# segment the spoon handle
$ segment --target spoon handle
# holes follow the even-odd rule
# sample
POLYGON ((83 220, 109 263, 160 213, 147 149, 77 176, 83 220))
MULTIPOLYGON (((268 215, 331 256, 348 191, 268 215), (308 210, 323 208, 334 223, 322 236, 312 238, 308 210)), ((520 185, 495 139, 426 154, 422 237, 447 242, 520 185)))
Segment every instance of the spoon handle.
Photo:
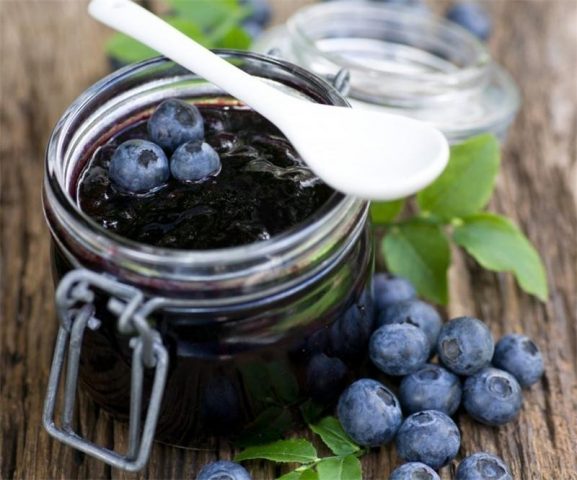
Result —
POLYGON ((249 105, 268 119, 274 122, 275 111, 280 113, 295 102, 292 98, 259 79, 248 74, 215 54, 144 8, 129 0, 92 0, 89 6, 89 13, 96 19, 110 27, 139 41, 220 87, 233 96, 249 105))

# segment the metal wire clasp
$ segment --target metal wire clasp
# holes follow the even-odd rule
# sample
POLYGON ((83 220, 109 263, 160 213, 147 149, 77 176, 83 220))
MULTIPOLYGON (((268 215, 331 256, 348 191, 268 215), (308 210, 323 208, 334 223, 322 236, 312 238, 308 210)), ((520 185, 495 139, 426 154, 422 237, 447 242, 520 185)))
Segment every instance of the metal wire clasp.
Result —
POLYGON ((168 370, 168 355, 158 332, 149 325, 145 317, 153 310, 154 300, 144 303, 144 296, 140 290, 91 271, 80 269, 69 272, 63 277, 56 291, 56 305, 61 324, 59 330, 47 388, 43 416, 43 424, 48 433, 62 442, 115 467, 129 471, 140 471, 147 462, 154 437, 168 370), (83 335, 86 327, 96 331, 100 326, 100 321, 94 317, 94 304, 95 294, 93 287, 110 295, 108 307, 118 318, 118 329, 123 333, 135 335, 130 344, 133 350, 132 359, 130 407, 129 422, 129 444, 127 454, 123 455, 95 444, 77 434, 72 425, 83 335), (141 416, 144 367, 155 368, 154 378, 144 425, 141 432, 141 416), (67 350, 68 353, 61 426, 55 424, 55 408, 63 366, 67 350))

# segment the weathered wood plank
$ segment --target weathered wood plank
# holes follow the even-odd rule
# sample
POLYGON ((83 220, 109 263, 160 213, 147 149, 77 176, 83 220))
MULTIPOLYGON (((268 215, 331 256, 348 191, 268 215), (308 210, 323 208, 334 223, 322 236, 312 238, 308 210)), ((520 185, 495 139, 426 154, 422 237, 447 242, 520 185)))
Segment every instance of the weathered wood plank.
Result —
MULTIPOLYGON (((500 429, 482 427, 463 416, 458 419, 463 435, 462 455, 481 449, 498 453, 511 465, 517 479, 577 479, 577 377, 577 50, 577 4, 574 0, 490 2, 496 24, 491 50, 511 71, 521 85, 525 102, 507 143, 493 208, 514 218, 535 243, 545 258, 551 287, 551 300, 544 306, 520 292, 510 277, 484 272, 457 252, 451 274, 452 298, 449 314, 473 313, 486 320, 496 334, 517 330, 537 338, 545 353, 548 371, 543 381, 527 392, 525 406, 518 422, 500 429)), ((51 478, 192 478, 201 465, 215 458, 232 458, 233 452, 228 445, 207 445, 205 449, 185 450, 156 444, 149 467, 140 475, 122 474, 52 441, 40 427, 41 409, 56 326, 53 314, 53 292, 49 271, 48 233, 42 215, 40 202, 43 150, 52 127, 68 103, 107 70, 101 46, 108 33, 85 15, 86 0, 1 0, 0 5, 0 269, 0 478, 44 479, 51 478)), ((83 396, 80 405, 80 426, 100 442, 121 449, 126 445, 126 426, 113 422, 83 396)), ((385 448, 362 459, 365 479, 384 479, 398 461, 392 449, 385 448)), ((277 21, 310 0, 277 0, 277 21)), ((269 479, 278 473, 269 465, 251 464, 255 479, 269 479)), ((443 479, 450 479, 454 466, 444 471, 443 479)))

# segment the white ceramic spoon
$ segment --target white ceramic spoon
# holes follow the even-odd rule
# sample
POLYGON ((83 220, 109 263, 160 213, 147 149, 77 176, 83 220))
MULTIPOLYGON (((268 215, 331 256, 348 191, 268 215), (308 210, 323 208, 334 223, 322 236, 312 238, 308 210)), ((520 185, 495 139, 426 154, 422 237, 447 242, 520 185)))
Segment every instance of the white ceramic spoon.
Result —
POLYGON ((442 172, 448 161, 449 150, 447 141, 441 132, 425 123, 397 115, 311 103, 284 93, 260 79, 250 75, 214 54, 177 30, 152 13, 129 0, 92 0, 89 7, 90 14, 103 23, 136 39, 191 71, 201 76, 247 104, 277 126, 287 137, 310 168, 327 184, 344 193, 371 200, 391 200, 411 195, 429 184, 442 172))

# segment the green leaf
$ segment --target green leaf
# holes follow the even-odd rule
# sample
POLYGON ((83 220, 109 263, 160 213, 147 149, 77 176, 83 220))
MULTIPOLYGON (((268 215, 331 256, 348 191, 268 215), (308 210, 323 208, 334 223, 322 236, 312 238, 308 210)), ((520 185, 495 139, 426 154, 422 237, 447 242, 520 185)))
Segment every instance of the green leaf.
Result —
POLYGON ((397 217, 402 210, 405 204, 405 200, 403 199, 387 202, 371 202, 370 209, 371 217, 373 224, 381 225, 389 223, 397 217))
MULTIPOLYGON (((159 53, 135 40, 123 34, 118 33, 112 36, 105 45, 106 52, 109 56, 124 63, 133 63, 160 55, 159 53)), ((197 25, 189 21, 178 18, 167 18, 166 21, 186 35, 204 45, 207 46, 207 38, 197 25)))
POLYGON ((208 31, 214 28, 221 23, 232 16, 243 18, 250 10, 240 6, 237 0, 167 0, 168 4, 177 15, 193 21, 201 27, 204 31, 208 31))
POLYGON ((159 54, 152 49, 129 37, 123 34, 116 33, 108 40, 105 46, 105 50, 108 56, 127 64, 136 62, 157 56, 159 54))
POLYGON ((253 422, 245 427, 240 435, 234 442, 236 447, 245 447, 258 445, 274 441, 280 439, 289 430, 293 423, 293 417, 288 409, 277 406, 272 406, 261 412, 253 422))
POLYGON ((282 440, 264 445, 250 447, 241 452, 235 457, 235 461, 240 461, 256 459, 264 459, 276 462, 291 462, 305 464, 318 460, 317 454, 316 450, 312 444, 306 440, 302 439, 290 439, 288 440, 282 440))
POLYGON ((300 480, 301 476, 301 473, 302 472, 294 470, 296 471, 293 471, 283 475, 282 476, 277 478, 277 480, 300 480))
POLYGON ((246 50, 251 46, 252 40, 248 33, 244 29, 239 26, 235 25, 228 29, 228 31, 221 36, 215 43, 216 48, 225 48, 242 50, 246 50))
POLYGON ((301 471, 300 468, 304 468, 299 466, 299 469, 288 473, 278 478, 277 480, 318 480, 318 475, 315 470, 314 471, 311 467, 301 471))
POLYGON ((335 455, 344 456, 355 453, 360 450, 360 447, 352 441, 343 429, 338 419, 329 416, 324 418, 319 422, 310 426, 311 430, 320 436, 323 441, 331 450, 335 455))
POLYGON ((506 218, 490 213, 481 213, 464 218, 454 226, 453 239, 480 263, 485 269, 501 272, 512 272, 523 289, 544 301, 548 298, 548 289, 545 269, 538 253, 529 241, 519 229, 506 218))
POLYGON ((476 213, 484 208, 490 199, 499 169, 500 159, 500 152, 498 140, 490 134, 484 134, 470 139, 463 143, 452 147, 448 165, 439 178, 417 195, 417 202, 421 210, 446 220, 476 213))
POLYGON ((299 407, 303 420, 308 424, 315 423, 319 421, 324 412, 327 410, 327 406, 313 401, 312 399, 308 399, 308 400, 301 404, 300 409, 299 407))
POLYGON ((360 462, 353 454, 345 457, 330 457, 322 459, 317 465, 317 469, 319 476, 319 480, 362 480, 362 470, 360 462))
POLYGON ((448 241, 440 226, 416 220, 392 227, 383 240, 382 249, 389 271, 407 278, 414 284, 419 294, 437 303, 446 304, 448 300, 447 273, 450 262, 450 250, 448 241))
POLYGON ((318 474, 315 470, 311 469, 308 469, 303 471, 299 479, 300 480, 319 480, 319 478, 318 474))
POLYGON ((240 5, 237 0, 168 0, 177 15, 196 24, 206 35, 206 43, 215 48, 248 49, 252 41, 248 33, 240 26, 242 22, 250 13, 251 9, 247 6, 240 5))

